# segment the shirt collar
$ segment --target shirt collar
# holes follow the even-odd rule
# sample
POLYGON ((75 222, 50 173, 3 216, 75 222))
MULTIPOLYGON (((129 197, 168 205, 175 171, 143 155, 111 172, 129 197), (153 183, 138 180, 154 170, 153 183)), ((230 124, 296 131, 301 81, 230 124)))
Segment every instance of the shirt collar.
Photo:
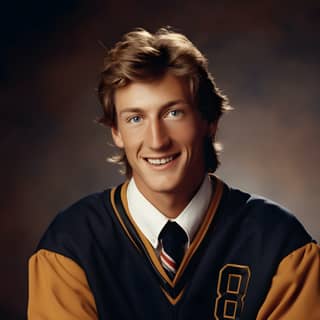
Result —
MULTIPOLYGON (((138 189, 133 178, 131 178, 128 185, 127 192, 128 208, 133 219, 137 225, 155 249, 158 247, 158 237, 162 229, 169 219, 148 201, 138 189)), ((212 193, 212 186, 209 177, 206 175, 198 191, 181 213, 174 219, 169 220, 174 221, 182 227, 186 233, 188 238, 188 246, 189 246, 194 237, 196 232, 202 221, 210 202, 212 193)))

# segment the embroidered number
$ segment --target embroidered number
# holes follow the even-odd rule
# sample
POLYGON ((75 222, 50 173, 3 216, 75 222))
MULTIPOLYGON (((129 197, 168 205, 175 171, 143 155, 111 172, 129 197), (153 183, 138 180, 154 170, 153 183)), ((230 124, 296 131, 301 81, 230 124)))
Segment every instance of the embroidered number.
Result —
POLYGON ((239 265, 233 264, 227 264, 220 270, 217 291, 217 298, 215 304, 214 316, 216 320, 222 320, 239 319, 243 306, 245 298, 250 277, 250 270, 248 266, 239 265))

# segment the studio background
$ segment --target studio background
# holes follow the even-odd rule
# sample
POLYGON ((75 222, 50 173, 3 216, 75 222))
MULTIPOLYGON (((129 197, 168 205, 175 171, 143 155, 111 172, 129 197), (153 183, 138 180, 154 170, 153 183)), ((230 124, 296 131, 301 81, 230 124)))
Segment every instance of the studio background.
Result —
POLYGON ((12 1, 0 4, 1 50, 0 54, 1 156, 1 182, 0 267, 1 275, 0 306, 0 319, 24 319, 27 297, 27 261, 44 231, 57 212, 85 195, 118 184, 123 179, 118 173, 118 168, 106 162, 106 157, 115 151, 109 144, 111 140, 108 131, 94 122, 101 114, 95 90, 105 51, 124 33, 135 27, 144 27, 152 32, 162 26, 171 25, 188 36, 209 59, 209 65, 218 85, 228 97, 235 110, 224 116, 220 124, 218 139, 224 146, 218 175, 230 185, 271 198, 285 206, 295 213, 316 240, 320 241, 319 198, 319 173, 320 153, 319 149, 320 47, 320 1, 210 1, 93 1, 51 1, 12 1))

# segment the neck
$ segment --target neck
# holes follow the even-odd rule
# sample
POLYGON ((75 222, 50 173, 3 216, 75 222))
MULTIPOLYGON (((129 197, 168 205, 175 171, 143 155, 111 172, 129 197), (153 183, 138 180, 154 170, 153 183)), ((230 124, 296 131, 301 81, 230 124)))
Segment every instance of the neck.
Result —
POLYGON ((149 202, 159 210, 162 214, 171 219, 176 218, 185 208, 194 196, 199 189, 203 181, 203 176, 200 181, 197 181, 194 185, 190 185, 189 191, 184 188, 180 189, 172 190, 168 192, 158 192, 150 190, 143 190, 137 186, 140 191, 149 202))

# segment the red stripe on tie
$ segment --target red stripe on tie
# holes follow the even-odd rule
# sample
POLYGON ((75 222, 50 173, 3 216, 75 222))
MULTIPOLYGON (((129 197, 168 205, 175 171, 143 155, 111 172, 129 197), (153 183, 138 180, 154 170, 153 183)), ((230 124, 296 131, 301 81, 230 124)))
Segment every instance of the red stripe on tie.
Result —
POLYGON ((160 257, 164 266, 165 267, 170 271, 174 273, 176 272, 176 264, 174 260, 162 249, 160 255, 160 257))

